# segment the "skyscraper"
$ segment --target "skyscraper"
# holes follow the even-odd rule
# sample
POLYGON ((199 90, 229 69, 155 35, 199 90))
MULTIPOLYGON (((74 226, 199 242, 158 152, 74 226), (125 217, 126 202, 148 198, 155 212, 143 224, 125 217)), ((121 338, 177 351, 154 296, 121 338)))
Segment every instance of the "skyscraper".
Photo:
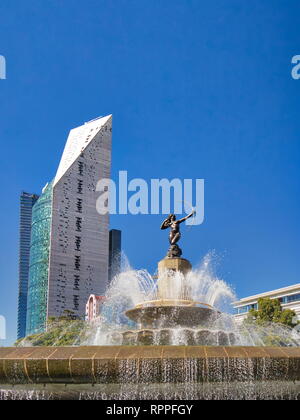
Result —
POLYGON ((25 192, 22 192, 20 196, 20 230, 19 253, 19 282, 18 305, 18 316, 17 335, 18 339, 25 337, 26 333, 26 324, 27 302, 28 281, 29 273, 29 265, 30 249, 31 233, 32 211, 33 206, 39 198, 38 195, 25 192))
POLYGON ((121 247, 122 233, 120 230, 112 229, 109 233, 109 282, 118 274, 120 273, 121 265, 121 247))
POLYGON ((104 295, 108 281, 109 223, 109 215, 99 215, 96 209, 96 202, 99 194, 96 190, 97 182, 102 178, 110 178, 111 153, 112 117, 106 116, 89 122, 77 128, 71 130, 54 180, 45 187, 42 195, 34 207, 32 219, 32 232, 27 313, 27 335, 45 331, 48 317, 62 315, 65 310, 69 310, 79 317, 84 317, 87 299, 91 294, 104 295))

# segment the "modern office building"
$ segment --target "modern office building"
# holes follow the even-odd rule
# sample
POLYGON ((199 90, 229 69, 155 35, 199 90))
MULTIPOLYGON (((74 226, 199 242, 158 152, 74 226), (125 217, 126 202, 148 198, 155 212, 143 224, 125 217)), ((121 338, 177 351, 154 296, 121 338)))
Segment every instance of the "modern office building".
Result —
POLYGON ((109 282, 117 275, 120 273, 121 267, 121 249, 122 233, 120 230, 112 229, 109 234, 109 282))
POLYGON ((260 298, 264 298, 279 299, 282 309, 289 309, 294 310, 299 320, 300 320, 300 284, 294 284, 296 285, 286 287, 252 296, 244 298, 238 301, 233 303, 235 310, 235 317, 238 322, 242 322, 247 316, 250 309, 258 309, 258 301, 260 298))
POLYGON ((29 270, 30 248, 31 234, 32 212, 33 205, 35 204, 39 197, 38 195, 26 192, 22 192, 20 196, 20 212, 19 257, 19 281, 18 304, 18 316, 17 335, 18 339, 25 337, 26 333, 27 298, 29 270))
POLYGON ((27 314, 27 336, 36 333, 46 330, 47 320, 50 316, 60 316, 67 310, 72 311, 77 317, 84 318, 87 300, 91 294, 104 295, 108 282, 109 236, 109 215, 100 215, 95 206, 100 193, 96 191, 97 182, 103 178, 110 178, 111 156, 112 116, 107 116, 89 122, 77 128, 71 130, 55 177, 44 189, 42 195, 33 208, 27 314))

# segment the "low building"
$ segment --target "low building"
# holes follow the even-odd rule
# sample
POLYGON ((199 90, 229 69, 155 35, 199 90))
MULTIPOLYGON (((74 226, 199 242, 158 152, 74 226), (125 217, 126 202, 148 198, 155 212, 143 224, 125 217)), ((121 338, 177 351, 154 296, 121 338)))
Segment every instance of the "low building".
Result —
POLYGON ((235 310, 235 317, 238 322, 242 322, 247 316, 250 309, 258 309, 258 301, 260 298, 264 298, 279 299, 281 306, 283 310, 288 309, 294 310, 298 318, 300 321, 300 284, 297 284, 290 286, 267 292, 248 297, 243 298, 233 303, 235 310))
POLYGON ((101 308, 105 300, 105 296, 99 296, 92 294, 91 294, 86 305, 86 321, 91 322, 98 318, 101 312, 101 308))

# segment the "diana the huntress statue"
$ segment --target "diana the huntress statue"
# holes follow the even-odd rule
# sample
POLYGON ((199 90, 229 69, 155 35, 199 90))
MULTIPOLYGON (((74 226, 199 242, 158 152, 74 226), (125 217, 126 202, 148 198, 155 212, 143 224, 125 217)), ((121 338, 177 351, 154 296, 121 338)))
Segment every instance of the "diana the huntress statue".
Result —
POLYGON ((164 230, 170 228, 169 241, 171 246, 170 247, 167 256, 169 258, 177 258, 181 257, 182 253, 182 251, 178 245, 177 244, 181 237, 180 228, 180 224, 190 218, 195 214, 195 210, 193 210, 193 212, 181 219, 177 220, 175 214, 170 214, 167 219, 163 222, 161 226, 161 230, 164 230))

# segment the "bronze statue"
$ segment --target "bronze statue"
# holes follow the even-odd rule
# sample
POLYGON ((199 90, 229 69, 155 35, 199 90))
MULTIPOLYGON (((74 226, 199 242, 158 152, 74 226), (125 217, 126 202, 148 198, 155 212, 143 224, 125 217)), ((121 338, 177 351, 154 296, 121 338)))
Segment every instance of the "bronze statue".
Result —
POLYGON ((180 224, 182 223, 191 217, 195 214, 195 211, 194 211, 182 219, 177 220, 175 214, 170 214, 167 219, 163 222, 161 226, 161 230, 164 230, 170 228, 169 241, 171 246, 168 252, 167 256, 171 258, 175 257, 179 257, 182 255, 182 251, 177 244, 181 237, 180 228, 180 224))

